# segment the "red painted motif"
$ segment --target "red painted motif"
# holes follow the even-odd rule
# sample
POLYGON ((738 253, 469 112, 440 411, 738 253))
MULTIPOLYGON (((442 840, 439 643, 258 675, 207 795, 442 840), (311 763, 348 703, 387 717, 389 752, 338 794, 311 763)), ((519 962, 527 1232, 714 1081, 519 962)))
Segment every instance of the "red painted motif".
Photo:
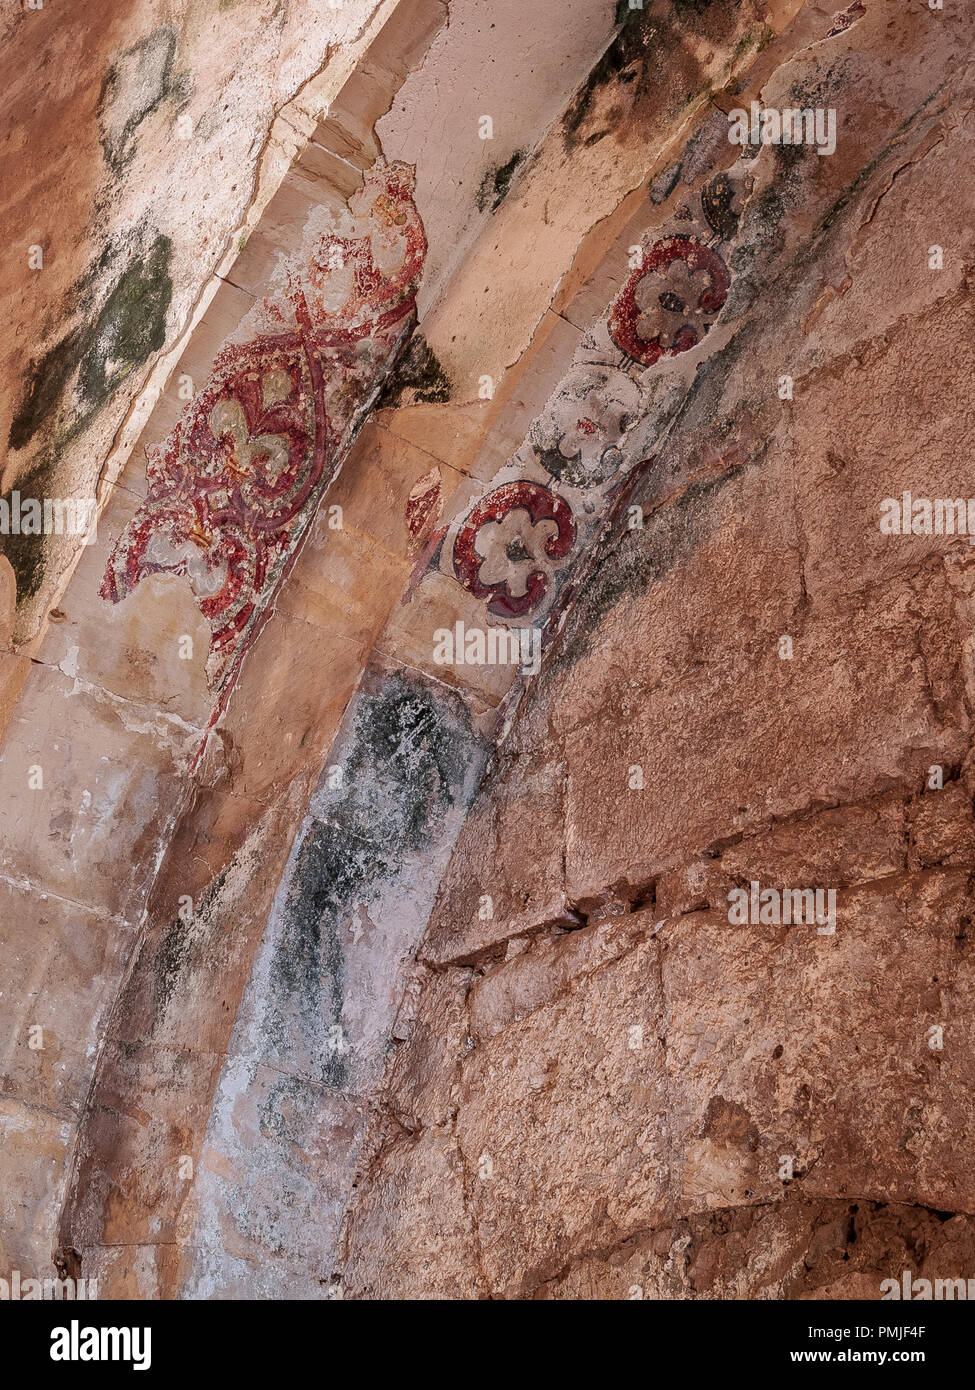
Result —
POLYGON ((427 247, 422 224, 412 200, 413 174, 406 164, 377 162, 350 203, 351 229, 323 233, 309 256, 289 262, 284 289, 262 302, 259 330, 243 342, 228 341, 216 357, 210 378, 164 443, 148 451, 148 494, 113 550, 101 589, 102 597, 118 603, 149 574, 188 575, 199 607, 211 626, 211 652, 206 672, 213 688, 224 689, 238 665, 244 644, 281 577, 326 487, 335 477, 375 391, 407 341, 415 322, 415 297, 427 247))
POLYGON ((725 302, 730 281, 728 270, 720 256, 711 248, 687 236, 677 235, 657 241, 645 256, 642 268, 635 270, 615 301, 609 320, 609 332, 615 344, 631 359, 650 367, 663 357, 672 357, 695 346, 708 331, 725 302))
POLYGON ((521 480, 506 483, 481 500, 472 510, 456 536, 453 549, 453 570, 463 586, 480 599, 487 599, 488 612, 500 617, 516 619, 538 608, 549 588, 556 570, 572 549, 577 533, 570 506, 563 498, 536 483, 521 480))
POLYGON ((408 549, 411 555, 423 548, 424 536, 440 517, 443 507, 440 470, 435 466, 415 483, 406 502, 405 519, 409 535, 408 549))

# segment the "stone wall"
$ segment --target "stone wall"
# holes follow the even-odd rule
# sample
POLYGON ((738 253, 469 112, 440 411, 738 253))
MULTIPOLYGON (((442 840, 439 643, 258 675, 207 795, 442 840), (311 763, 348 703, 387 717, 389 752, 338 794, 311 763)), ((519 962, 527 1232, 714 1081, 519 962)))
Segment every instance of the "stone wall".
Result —
MULTIPOLYGON (((951 16, 879 5, 798 49, 760 83, 765 105, 810 90, 839 111, 836 157, 765 146, 752 158, 724 258, 728 300, 687 374, 657 364, 636 481, 614 511, 541 675, 524 697, 457 843, 423 945, 345 1232, 346 1297, 651 1298, 879 1297, 881 1281, 908 1268, 932 1278, 965 1274, 975 1253, 975 1190, 964 1135, 971 1131, 973 908, 971 553, 966 537, 882 532, 883 499, 969 493, 973 241, 957 171, 973 157, 969 87, 951 61, 951 16), (835 927, 731 918, 730 891, 835 889, 835 927)), ((696 142, 676 164, 660 230, 694 227, 696 142)))
MULTIPOLYGON (((302 7, 229 6, 241 75, 214 76, 213 139, 252 140, 214 187, 216 230, 195 261, 180 180, 180 105, 141 10, 124 33, 85 32, 105 71, 103 159, 126 227, 143 204, 168 223, 170 294, 161 341, 123 372, 101 306, 146 302, 104 262, 75 322, 51 300, 52 362, 22 397, 47 423, 11 453, 5 489, 55 445, 78 492, 102 479, 98 538, 42 558, 36 589, 5 567, 2 850, 4 1023, 0 1251, 23 1270, 82 1272, 115 1297, 874 1297, 889 1273, 963 1273, 971 1256, 975 1199, 961 1135, 970 1124, 971 564, 967 536, 882 532, 883 499, 969 492, 972 234, 960 169, 972 163, 970 23, 959 10, 876 2, 837 13, 797 0, 656 0, 643 11, 550 0, 535 6, 527 51, 522 5, 400 0, 321 30, 302 7), (753 102, 835 111, 835 147, 731 144, 728 114, 753 102), (729 917, 730 891, 835 892, 835 930, 729 917), (458 660, 460 630, 525 640, 538 662, 458 660), (100 372, 111 395, 90 416, 79 392, 100 372)), ((176 38, 174 65, 210 35, 197 6, 176 38)))
MULTIPOLYGON (((412 954, 512 683, 513 668, 445 667, 435 657, 434 630, 480 611, 476 596, 430 561, 445 526, 463 522, 548 395, 582 334, 550 310, 532 336, 532 302, 526 300, 519 321, 528 348, 483 401, 474 382, 452 379, 426 345, 390 383, 384 406, 362 431, 247 648, 233 684, 213 709, 203 677, 210 636, 191 605, 205 590, 196 572, 182 578, 170 554, 116 605, 91 611, 102 575, 127 573, 126 545, 109 554, 120 531, 139 537, 169 514, 135 454, 73 585, 79 601, 53 628, 45 652, 86 682, 149 705, 176 706, 183 719, 179 797, 171 823, 145 809, 161 853, 111 1014, 97 1029, 103 1044, 71 1156, 73 1178, 59 1224, 57 1259, 99 1278, 108 1292, 204 1295, 330 1289, 336 1235, 412 954), (182 662, 180 628, 195 656, 182 662)), ((206 381, 200 398, 212 416, 210 389, 236 390, 226 373, 228 328, 254 314, 281 252, 298 245, 324 203, 339 216, 378 153, 372 123, 400 84, 395 132, 376 122, 386 154, 416 161, 416 202, 434 258, 442 263, 444 226, 456 213, 420 176, 431 99, 451 115, 455 89, 422 84, 405 121, 406 70, 452 71, 470 60, 471 24, 452 25, 452 47, 429 46, 440 16, 414 4, 397 9, 303 151, 186 348, 171 383, 206 381)), ((477 195, 493 157, 474 124, 452 155, 452 178, 470 201, 475 253, 502 277, 515 250, 549 297, 577 270, 570 242, 554 249, 532 236, 542 189, 570 180, 587 147, 567 139, 563 121, 540 133, 532 125, 543 89, 520 95, 505 69, 480 69, 481 103, 542 143, 514 186, 488 204, 477 195), (473 153, 486 172, 471 186, 473 153)), ((664 108, 619 131, 619 164, 579 216, 598 244, 622 194, 666 156, 675 115, 704 108, 676 68, 664 108)), ((717 74, 751 60, 760 33, 749 10, 696 23, 721 41, 706 57, 717 74)), ((576 102, 571 55, 545 69, 550 103, 576 102)), ((179 411, 170 385, 145 430, 152 458, 179 411)), ((518 25, 512 9, 500 41, 482 16, 482 43, 510 45, 518 25)), ((535 15, 536 26, 562 30, 565 6, 554 4, 535 15)), ((634 46, 612 38, 612 74, 634 46)), ((650 68, 644 40, 636 49, 642 71, 650 68)))

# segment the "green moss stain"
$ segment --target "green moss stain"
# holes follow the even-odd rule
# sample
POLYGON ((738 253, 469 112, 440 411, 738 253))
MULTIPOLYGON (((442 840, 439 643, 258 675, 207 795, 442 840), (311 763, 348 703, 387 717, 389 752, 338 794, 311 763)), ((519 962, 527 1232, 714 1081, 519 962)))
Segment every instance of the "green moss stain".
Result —
POLYGON ((749 50, 754 49, 760 52, 768 32, 767 26, 760 29, 751 29, 741 36, 735 45, 725 67, 726 72, 730 73, 738 66, 749 50))
POLYGON ((482 212, 489 207, 492 211, 498 208, 509 190, 515 171, 525 158, 525 151, 517 150, 507 162, 487 171, 482 180, 475 197, 476 207, 482 212))
POLYGON ((415 334, 377 398, 376 408, 399 407, 406 395, 411 395, 415 401, 423 403, 447 403, 451 398, 451 383, 436 355, 429 347, 422 334, 415 334))
POLYGON ((167 314, 173 290, 170 268, 172 244, 169 238, 158 233, 147 252, 136 257, 116 282, 95 319, 72 330, 43 356, 31 363, 20 402, 9 430, 8 443, 11 449, 23 449, 40 431, 49 431, 54 447, 62 447, 84 428, 125 377, 165 344, 167 314))
POLYGON ((73 330, 43 356, 30 364, 20 403, 14 415, 8 437, 8 446, 13 450, 23 449, 52 416, 73 378, 85 349, 86 335, 83 330, 73 330))
MULTIPOLYGON (((68 332, 50 350, 30 363, 7 438, 10 450, 23 450, 33 443, 40 445, 28 470, 21 472, 14 485, 24 499, 66 495, 58 480, 58 462, 64 450, 84 430, 129 374, 165 345, 166 321, 173 290, 170 268, 172 248, 170 238, 157 233, 146 251, 136 255, 113 285, 99 312, 68 332)), ((18 608, 41 592, 55 539, 43 536, 10 536, 3 537, 2 549, 16 571, 18 608)), ((107 247, 98 264, 73 288, 67 303, 84 304, 91 298, 91 283, 99 271, 109 267, 116 253, 107 247)))
POLYGON ((129 373, 165 345, 166 317, 173 291, 170 267, 172 244, 169 238, 159 234, 146 255, 135 260, 113 288, 95 324, 91 343, 80 364, 79 384, 85 400, 96 408, 108 398, 129 373))
MULTIPOLYGON (((0 553, 4 554, 14 570, 18 606, 35 596, 41 589, 46 569, 49 544, 47 537, 40 535, 21 535, 10 534, 0 537, 0 553)), ((56 494, 52 485, 55 469, 46 458, 36 464, 18 480, 15 486, 22 498, 42 498, 56 494)), ((9 507, 13 487, 3 496, 9 507)))
POLYGON ((713 87, 710 80, 698 88, 685 94, 684 101, 685 106, 690 104, 703 98, 709 98, 713 93, 713 87))

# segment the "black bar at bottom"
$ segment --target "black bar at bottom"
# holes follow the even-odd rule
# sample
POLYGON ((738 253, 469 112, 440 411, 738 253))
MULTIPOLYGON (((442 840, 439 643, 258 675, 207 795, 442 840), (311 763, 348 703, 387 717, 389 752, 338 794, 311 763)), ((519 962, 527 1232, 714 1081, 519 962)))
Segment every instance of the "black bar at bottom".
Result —
POLYGON ((381 1374, 382 1351, 388 1348, 389 1362, 422 1378, 427 1360, 431 1379, 443 1380, 446 1354, 452 1379, 462 1374, 453 1333, 462 1331, 481 1375, 495 1362, 501 1374, 550 1378, 562 1368, 580 1373, 580 1360, 622 1372, 634 1357, 649 1375, 671 1366, 685 1372, 747 1373, 753 1369, 788 1374, 793 1368, 883 1368, 946 1372, 967 1362, 973 1321, 965 1301, 797 1302, 640 1302, 531 1306, 513 1304, 492 1313, 477 1303, 335 1301, 314 1302, 0 1302, 0 1330, 8 1366, 17 1365, 19 1376, 47 1370, 53 1380, 73 1380, 79 1373, 178 1376, 188 1370, 254 1378, 259 1365, 271 1358, 285 1375, 331 1374, 381 1374))

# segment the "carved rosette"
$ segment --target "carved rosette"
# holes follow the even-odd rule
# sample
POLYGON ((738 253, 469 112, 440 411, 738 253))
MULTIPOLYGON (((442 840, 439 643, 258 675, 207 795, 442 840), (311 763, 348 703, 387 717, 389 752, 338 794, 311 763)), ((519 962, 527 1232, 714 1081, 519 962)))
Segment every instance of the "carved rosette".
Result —
POLYGON ((546 472, 562 487, 582 494, 601 488, 616 476, 623 460, 619 444, 640 416, 641 390, 627 373, 614 366, 594 363, 581 363, 572 367, 529 432, 529 441, 546 472))
POLYGON ((483 498, 468 514, 453 543, 453 564, 457 577, 472 594, 486 601, 487 611, 501 618, 520 618, 539 611, 550 595, 553 577, 571 551, 577 533, 569 503, 549 489, 525 480, 510 481, 483 498))
POLYGON ((609 332, 614 343, 628 357, 645 366, 652 366, 663 356, 675 356, 697 345, 706 335, 725 302, 730 281, 726 266, 715 250, 689 236, 677 235, 658 240, 646 253, 642 267, 634 271, 615 302, 609 319, 609 332))
POLYGON ((622 497, 628 474, 646 465, 646 441, 633 442, 652 393, 649 372, 701 343, 720 314, 728 297, 731 277, 721 251, 735 238, 747 183, 742 171, 717 173, 702 189, 698 216, 685 207, 678 214, 678 230, 650 241, 642 253, 642 259, 602 318, 586 334, 567 373, 531 427, 523 445, 496 475, 491 491, 446 530, 437 565, 481 601, 492 616, 514 625, 525 625, 551 613, 571 582, 570 571, 594 524, 605 515, 608 501, 622 497))

